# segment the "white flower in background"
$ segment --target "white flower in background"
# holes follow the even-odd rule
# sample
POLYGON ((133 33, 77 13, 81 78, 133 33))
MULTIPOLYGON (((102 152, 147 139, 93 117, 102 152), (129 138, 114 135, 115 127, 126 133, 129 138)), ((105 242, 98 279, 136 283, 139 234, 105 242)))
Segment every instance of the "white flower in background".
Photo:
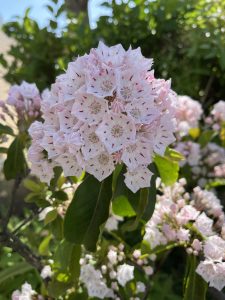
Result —
POLYGON ((22 291, 18 290, 14 291, 12 295, 12 300, 32 300, 34 295, 36 295, 36 293, 32 288, 32 286, 28 283, 26 282, 22 285, 21 290, 22 291))
POLYGON ((117 271, 117 279, 120 285, 124 287, 126 284, 128 282, 134 278, 134 266, 128 265, 129 264, 125 264, 118 266, 117 271))
POLYGON ((181 136, 187 135, 188 134, 190 129, 192 128, 196 128, 198 127, 198 123, 202 116, 203 112, 202 108, 199 102, 196 101, 187 96, 178 96, 178 98, 176 102, 175 101, 176 111, 177 127, 177 131, 179 132, 181 136))
POLYGON ((105 225, 105 228, 109 231, 117 230, 118 228, 119 221, 122 221, 123 219, 124 218, 115 215, 111 215, 108 219, 105 225))
POLYGON ((49 278, 51 277, 53 273, 50 265, 45 265, 47 266, 43 266, 45 267, 41 270, 41 274, 40 274, 43 279, 49 278))
POLYGON ((220 122, 225 121, 225 101, 221 100, 215 104, 214 105, 212 110, 211 113, 214 120, 220 122))

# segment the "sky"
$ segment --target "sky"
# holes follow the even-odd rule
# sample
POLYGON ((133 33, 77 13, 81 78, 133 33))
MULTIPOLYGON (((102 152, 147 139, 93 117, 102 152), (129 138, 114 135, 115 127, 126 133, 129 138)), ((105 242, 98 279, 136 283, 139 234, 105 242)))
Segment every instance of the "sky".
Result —
MULTIPOLYGON (((48 19, 49 15, 48 11, 45 7, 46 4, 48 4, 48 0, 0 0, 0 23, 4 23, 8 21, 12 20, 13 17, 18 16, 23 16, 25 11, 27 7, 32 7, 30 14, 30 16, 38 21, 40 25, 45 25, 46 19, 48 19)), ((96 20, 97 20, 100 15, 108 13, 106 9, 100 7, 100 3, 104 1, 101 0, 90 0, 89 3, 89 11, 90 21, 91 27, 95 27, 96 20)))

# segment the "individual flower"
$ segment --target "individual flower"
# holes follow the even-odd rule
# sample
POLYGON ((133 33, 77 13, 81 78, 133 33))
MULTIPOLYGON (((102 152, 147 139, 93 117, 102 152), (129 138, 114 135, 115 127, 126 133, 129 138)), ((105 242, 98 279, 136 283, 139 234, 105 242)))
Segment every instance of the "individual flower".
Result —
POLYGON ((206 258, 214 260, 221 261, 224 257, 225 259, 225 241, 220 237, 216 235, 210 237, 205 241, 204 246, 204 254, 206 258))
POLYGON ((43 279, 49 278, 51 277, 53 273, 51 267, 52 266, 47 265, 45 266, 44 267, 41 271, 41 274, 40 274, 43 279))
POLYGON ((135 193, 140 189, 138 188, 142 188, 150 186, 150 181, 152 174, 152 173, 148 168, 144 167, 138 167, 132 171, 128 171, 124 176, 125 176, 125 180, 124 181, 128 188, 134 193, 135 193))
POLYGON ((222 262, 216 263, 211 260, 203 260, 205 261, 201 261, 196 270, 196 271, 205 281, 209 283, 209 286, 213 287, 219 290, 222 290, 225 285, 225 262, 222 262))
POLYGON ((125 264, 118 266, 117 271, 117 279, 120 285, 124 287, 126 284, 128 282, 134 278, 134 266, 128 265, 129 264, 125 264))

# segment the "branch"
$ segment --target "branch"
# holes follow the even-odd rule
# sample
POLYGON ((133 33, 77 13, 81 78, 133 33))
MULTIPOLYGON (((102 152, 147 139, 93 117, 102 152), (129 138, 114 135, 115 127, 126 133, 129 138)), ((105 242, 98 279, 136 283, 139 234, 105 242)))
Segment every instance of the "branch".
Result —
POLYGON ((212 73, 208 80, 206 87, 204 91, 203 97, 201 98, 201 102, 204 103, 207 98, 209 93, 215 77, 214 76, 212 73))
POLYGON ((10 248, 14 251, 21 255, 26 261, 40 272, 43 268, 44 267, 41 261, 41 257, 38 256, 34 254, 30 248, 20 240, 17 236, 13 234, 8 232, 5 232, 0 235, 0 242, 5 246, 10 248))
POLYGON ((25 226, 26 226, 40 213, 45 209, 43 208, 41 209, 39 209, 33 212, 32 213, 32 214, 22 221, 12 232, 12 234, 13 234, 17 235, 20 230, 25 226))

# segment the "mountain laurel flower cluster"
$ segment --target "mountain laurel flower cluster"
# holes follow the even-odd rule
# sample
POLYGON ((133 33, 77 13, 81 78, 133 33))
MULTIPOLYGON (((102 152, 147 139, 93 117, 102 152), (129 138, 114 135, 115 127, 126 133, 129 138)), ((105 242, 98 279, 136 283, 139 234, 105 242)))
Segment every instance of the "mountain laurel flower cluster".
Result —
POLYGON ((176 110, 175 114, 177 122, 177 130, 181 136, 184 136, 188 134, 190 129, 193 128, 197 128, 198 126, 199 121, 201 118, 203 114, 203 110, 200 103, 198 101, 194 100, 188 96, 178 96, 176 101, 175 104, 176 110))
POLYGON ((73 62, 69 63, 66 73, 58 77, 55 84, 53 84, 50 91, 45 93, 41 106, 44 123, 34 122, 30 128, 29 132, 33 140, 29 153, 29 158, 32 163, 32 172, 40 177, 42 181, 49 182, 53 174, 52 167, 61 166, 66 176, 80 176, 84 169, 101 181, 110 175, 115 168, 115 164, 122 162, 128 167, 125 176, 125 183, 134 193, 139 189, 150 185, 151 173, 148 168, 154 152, 163 155, 166 147, 174 141, 174 124, 172 100, 175 96, 170 87, 170 82, 154 78, 153 71, 149 71, 152 64, 152 59, 147 59, 143 57, 139 49, 125 51, 120 44, 109 48, 100 42, 98 48, 91 49, 90 54, 78 58, 73 62))
POLYGON ((96 259, 93 255, 87 254, 80 260, 81 269, 80 276, 80 282, 84 285, 87 290, 89 297, 96 297, 100 299, 105 299, 107 298, 120 300, 120 289, 125 289, 129 284, 132 285, 132 295, 136 297, 128 298, 131 299, 136 300, 142 299, 143 293, 145 292, 147 283, 150 277, 153 273, 153 268, 151 265, 156 257, 152 256, 151 262, 146 258, 141 258, 141 251, 137 248, 132 255, 127 255, 124 245, 122 243, 116 246, 112 245, 109 246, 105 257, 100 266, 96 263, 96 259), (135 282, 134 272, 140 272, 144 275, 143 280, 135 282), (129 259, 129 262, 125 261, 129 259))
POLYGON ((178 142, 175 149, 184 155, 185 159, 180 162, 180 166, 188 167, 190 171, 192 176, 192 180, 196 180, 199 186, 203 186, 213 180, 225 177, 225 149, 213 142, 208 143, 205 147, 201 148, 199 143, 191 141, 184 141, 182 142, 178 142))
POLYGON ((24 81, 23 81, 21 85, 15 85, 11 86, 8 93, 7 104, 14 107, 17 113, 18 119, 24 120, 24 118, 27 118, 36 119, 40 116, 41 96, 37 87, 34 83, 31 84, 24 81))
POLYGON ((221 127, 225 122, 225 101, 221 100, 215 104, 214 105, 210 115, 207 119, 208 123, 211 125, 213 125, 213 129, 216 130, 220 129, 221 127))
POLYGON ((43 300, 45 299, 41 296, 37 295, 37 293, 33 290, 31 285, 28 283, 26 282, 22 285, 21 290, 22 291, 18 290, 14 291, 11 297, 12 300, 29 300, 34 299, 43 300))
POLYGON ((203 258, 196 270, 198 274, 202 276, 204 280, 220 291, 225 285, 225 217, 221 203, 214 193, 204 190, 199 187, 194 188, 193 193, 186 193, 185 188, 186 181, 181 179, 171 187, 162 187, 162 195, 157 196, 157 202, 155 211, 151 219, 147 224, 144 238, 150 245, 153 252, 156 247, 160 245, 166 245, 169 243, 175 243, 186 248, 187 253, 203 258))

